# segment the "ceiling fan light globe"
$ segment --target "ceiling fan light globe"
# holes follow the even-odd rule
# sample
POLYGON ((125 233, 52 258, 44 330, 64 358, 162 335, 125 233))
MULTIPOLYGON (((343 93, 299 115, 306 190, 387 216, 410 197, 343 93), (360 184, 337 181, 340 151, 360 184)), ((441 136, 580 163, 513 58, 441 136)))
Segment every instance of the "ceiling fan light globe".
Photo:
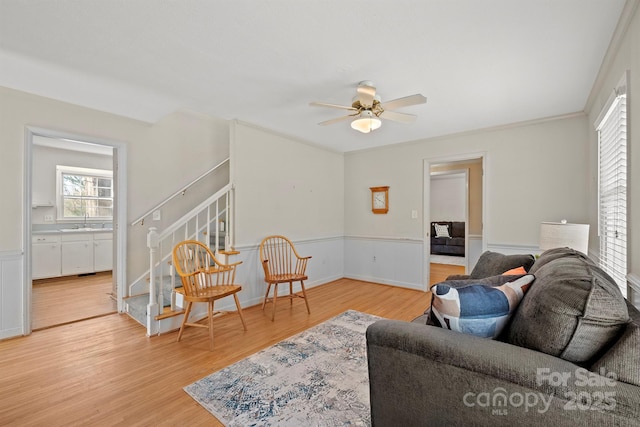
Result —
POLYGON ((361 112, 361 114, 356 119, 351 122, 351 126, 353 129, 363 133, 368 133, 381 127, 381 120, 376 117, 371 111, 366 110, 361 112))

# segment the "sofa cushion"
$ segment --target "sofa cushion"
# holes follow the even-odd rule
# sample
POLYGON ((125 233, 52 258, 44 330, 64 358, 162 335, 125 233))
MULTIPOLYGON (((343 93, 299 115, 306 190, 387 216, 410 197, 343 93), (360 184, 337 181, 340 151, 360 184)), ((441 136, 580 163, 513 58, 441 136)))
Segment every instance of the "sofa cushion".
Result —
POLYGON ((510 276, 501 276, 493 277, 488 280, 475 280, 473 284, 469 284, 465 286, 456 286, 456 283, 444 282, 435 285, 431 288, 433 299, 428 323, 448 329, 482 337, 493 338, 498 336, 506 324, 528 288, 535 278, 532 274, 518 277, 510 276), (504 284, 495 286, 499 281, 504 284))
POLYGON ((640 314, 631 304, 627 302, 628 310, 632 318, 632 322, 627 325, 622 335, 609 350, 604 353, 590 369, 595 372, 602 374, 613 374, 617 380, 640 386, 640 314))
POLYGON ((628 313, 625 301, 615 281, 584 255, 570 248, 559 248, 544 252, 529 272, 535 272, 536 280, 515 313, 506 333, 506 341, 516 345, 543 352, 579 364, 587 363, 614 340, 629 321, 628 313))
POLYGON ((464 241, 465 235, 465 222, 464 222, 455 221, 451 222, 451 237, 456 238, 462 238, 464 241))
POLYGON ((480 257, 469 277, 469 278, 474 279, 484 278, 501 274, 508 270, 522 266, 528 272, 534 263, 535 259, 532 254, 514 255, 506 255, 499 253, 489 251, 485 251, 480 257))

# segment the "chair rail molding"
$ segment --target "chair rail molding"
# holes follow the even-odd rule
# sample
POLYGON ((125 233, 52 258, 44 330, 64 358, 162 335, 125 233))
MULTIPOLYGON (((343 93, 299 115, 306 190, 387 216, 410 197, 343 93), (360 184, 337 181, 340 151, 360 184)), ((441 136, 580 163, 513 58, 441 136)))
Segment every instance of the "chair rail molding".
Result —
POLYGON ((538 246, 530 245, 521 245, 501 243, 487 243, 487 250, 502 253, 507 255, 516 254, 539 254, 542 252, 538 246))

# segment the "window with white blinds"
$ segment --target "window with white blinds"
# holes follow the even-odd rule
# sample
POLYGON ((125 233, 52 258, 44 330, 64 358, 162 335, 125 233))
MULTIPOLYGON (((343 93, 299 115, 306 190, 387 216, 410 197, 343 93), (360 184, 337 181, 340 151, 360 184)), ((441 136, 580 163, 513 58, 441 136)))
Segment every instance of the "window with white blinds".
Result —
POLYGON ((600 265, 616 282, 625 296, 627 287, 626 281, 627 269, 627 107, 626 84, 616 90, 612 101, 596 124, 599 154, 598 160, 599 172, 599 211, 600 265))

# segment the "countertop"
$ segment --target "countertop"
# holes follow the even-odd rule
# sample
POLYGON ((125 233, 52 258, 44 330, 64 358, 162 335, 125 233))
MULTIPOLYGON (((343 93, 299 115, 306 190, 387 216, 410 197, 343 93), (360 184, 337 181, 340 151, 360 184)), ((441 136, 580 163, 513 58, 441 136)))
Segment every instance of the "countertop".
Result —
POLYGON ((63 234, 86 233, 112 233, 114 230, 111 228, 100 228, 102 227, 94 228, 87 227, 81 228, 71 228, 62 227, 54 229, 36 229, 32 230, 32 235, 40 235, 63 234))

